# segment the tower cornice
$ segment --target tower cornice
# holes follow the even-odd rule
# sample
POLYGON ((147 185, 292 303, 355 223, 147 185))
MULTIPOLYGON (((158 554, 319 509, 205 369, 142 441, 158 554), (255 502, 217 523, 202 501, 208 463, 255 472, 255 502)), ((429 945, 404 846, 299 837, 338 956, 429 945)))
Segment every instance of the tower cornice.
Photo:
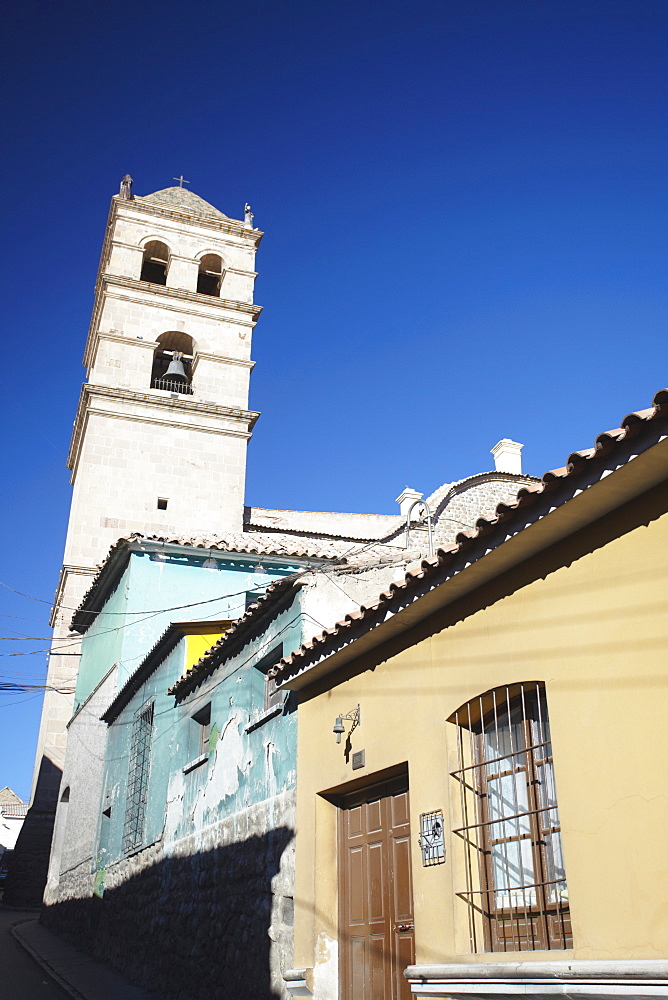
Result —
POLYGON ((123 200, 116 195, 111 200, 110 216, 121 208, 126 213, 137 212, 143 215, 147 215, 172 219, 179 223, 187 222, 188 224, 220 233, 228 233, 245 239, 257 248, 265 233, 257 229, 251 229, 242 222, 228 218, 218 218, 203 216, 189 211, 185 208, 171 208, 137 199, 123 200))
MULTIPOLYGON (((222 433, 237 437, 250 438, 252 429, 260 415, 259 411, 252 411, 201 401, 194 400, 191 396, 162 394, 160 389, 153 392, 140 392, 129 389, 84 383, 82 387, 66 467, 72 471, 74 479, 86 429, 87 417, 93 410, 95 401, 147 405, 154 409, 155 415, 152 419, 143 414, 139 415, 132 412, 124 413, 118 410, 97 410, 109 417, 164 424, 172 427, 179 426, 178 416, 225 418, 229 423, 243 425, 237 428, 227 427, 222 433)), ((209 430, 213 433, 221 433, 220 427, 199 426, 203 430, 209 430)), ((191 420, 183 422, 182 426, 191 430, 195 426, 191 420)))
POLYGON ((159 308, 182 314, 202 316, 213 315, 216 319, 220 319, 220 312, 232 313, 236 324, 254 328, 263 307, 253 303, 220 298, 186 290, 164 286, 156 286, 149 282, 131 278, 103 273, 99 276, 96 288, 96 297, 82 363, 87 367, 91 366, 94 353, 94 345, 106 296, 122 298, 126 301, 141 305, 151 304, 159 297, 159 308))

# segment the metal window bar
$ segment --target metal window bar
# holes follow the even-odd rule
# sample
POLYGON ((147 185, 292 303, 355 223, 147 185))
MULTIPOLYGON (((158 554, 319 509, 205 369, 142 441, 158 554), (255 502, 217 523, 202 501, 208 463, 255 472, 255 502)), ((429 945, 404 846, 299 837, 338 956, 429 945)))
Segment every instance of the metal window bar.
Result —
POLYGON ((458 782, 461 823, 452 831, 460 838, 465 854, 465 888, 455 894, 469 907, 469 934, 472 950, 507 951, 565 948, 572 946, 567 884, 563 868, 560 833, 544 685, 534 682, 497 689, 482 695, 458 710, 451 719, 457 727, 458 768, 450 774, 458 782))
POLYGON ((154 707, 152 703, 139 711, 135 718, 131 738, 126 809, 123 839, 123 849, 125 853, 141 845, 143 839, 147 789, 150 759, 150 752, 154 707))
POLYGON ((431 866, 445 863, 444 827, 442 810, 434 810, 420 814, 420 830, 419 845, 421 849, 423 867, 431 866))

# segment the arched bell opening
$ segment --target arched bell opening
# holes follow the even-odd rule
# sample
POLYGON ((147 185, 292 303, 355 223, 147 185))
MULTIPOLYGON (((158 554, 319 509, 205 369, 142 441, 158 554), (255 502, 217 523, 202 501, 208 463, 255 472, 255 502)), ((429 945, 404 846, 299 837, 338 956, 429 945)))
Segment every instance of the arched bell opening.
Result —
POLYGON ((194 342, 190 336, 181 332, 173 331, 161 334, 157 339, 158 346, 154 354, 151 378, 151 388, 186 394, 192 394, 192 366, 194 351, 194 342))
POLYGON ((206 254, 200 259, 197 283, 197 293, 213 296, 219 296, 221 287, 223 266, 221 257, 215 254, 206 254))
POLYGON ((166 244, 159 241, 150 241, 145 245, 140 279, 155 284, 166 285, 169 262, 169 249, 166 244))

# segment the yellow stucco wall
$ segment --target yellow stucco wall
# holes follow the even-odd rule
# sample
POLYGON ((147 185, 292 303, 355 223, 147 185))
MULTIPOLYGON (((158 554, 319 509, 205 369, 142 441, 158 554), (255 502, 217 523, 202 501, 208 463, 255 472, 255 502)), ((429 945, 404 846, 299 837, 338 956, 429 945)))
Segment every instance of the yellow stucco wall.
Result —
POLYGON ((658 490, 441 612, 437 621, 414 630, 412 646, 368 654, 356 676, 332 679, 302 693, 299 714, 295 967, 322 966, 321 975, 333 975, 337 920, 336 806, 319 794, 406 761, 409 769, 417 963, 489 961, 489 955, 470 953, 466 905, 454 893, 464 887, 462 842, 446 835, 447 864, 423 869, 417 840, 420 812, 442 808, 447 828, 456 823, 455 790, 449 771, 456 767, 454 733, 448 717, 471 698, 494 687, 521 681, 544 681, 546 688, 573 926, 573 951, 494 954, 495 962, 553 958, 600 959, 666 958, 668 951, 668 860, 664 846, 668 820, 668 701, 666 691, 668 641, 668 516, 659 516, 667 501, 658 490), (331 731, 336 715, 361 705, 362 723, 352 736, 353 749, 366 751, 366 769, 353 772, 331 731))

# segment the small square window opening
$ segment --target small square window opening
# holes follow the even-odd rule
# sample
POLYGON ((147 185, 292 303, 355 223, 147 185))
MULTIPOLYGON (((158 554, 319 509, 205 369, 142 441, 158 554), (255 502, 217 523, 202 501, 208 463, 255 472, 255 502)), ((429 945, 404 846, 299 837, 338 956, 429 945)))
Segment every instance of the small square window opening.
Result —
POLYGON ((283 645, 279 644, 257 663, 255 667, 264 677, 264 690, 263 707, 265 711, 282 704, 283 700, 283 692, 276 689, 276 671, 272 669, 283 654, 283 645))
POLYGON ((168 499, 164 498, 157 498, 157 509, 162 510, 166 510, 168 505, 168 499))
POLYGON ((208 752, 210 748, 209 744, 211 729, 211 703, 209 703, 192 716, 194 722, 198 728, 198 753, 200 756, 208 752))

